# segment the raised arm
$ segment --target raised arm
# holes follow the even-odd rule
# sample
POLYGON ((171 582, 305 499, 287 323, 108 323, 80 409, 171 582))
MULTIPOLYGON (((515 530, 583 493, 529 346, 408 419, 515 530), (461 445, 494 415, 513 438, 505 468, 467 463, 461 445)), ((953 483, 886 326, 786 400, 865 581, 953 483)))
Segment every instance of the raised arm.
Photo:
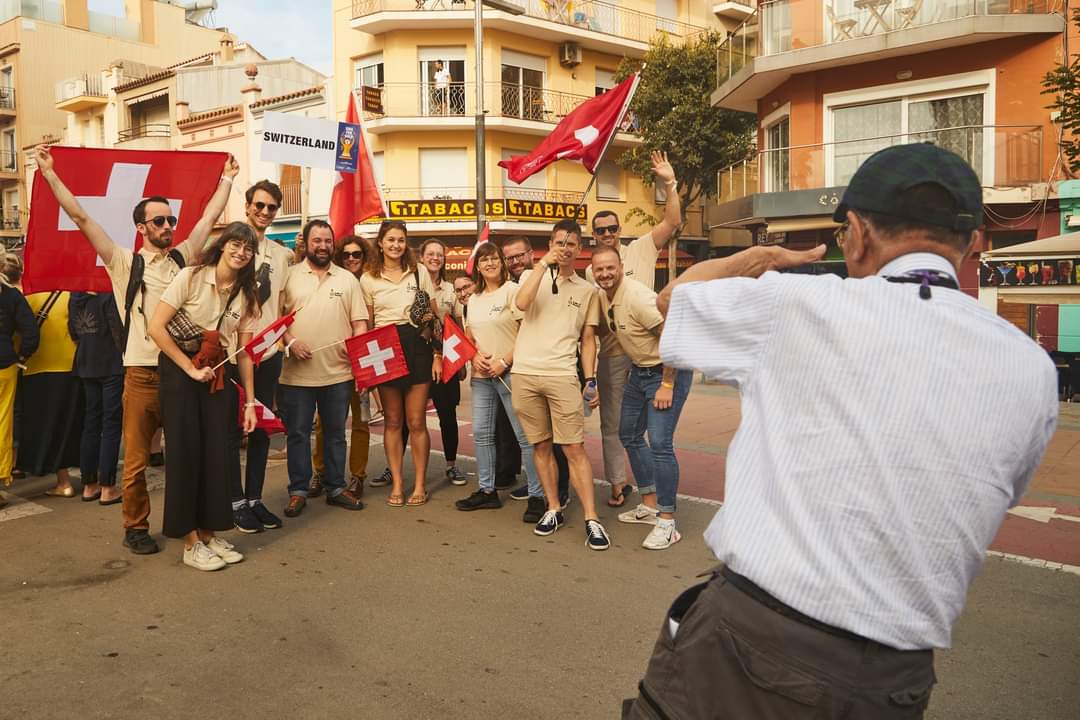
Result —
POLYGON ((207 243, 211 231, 214 225, 225 209, 231 192, 234 180, 239 171, 239 166, 234 157, 230 154, 226 162, 221 178, 215 191, 204 211, 202 216, 184 242, 190 242, 197 253, 201 252, 207 243))
POLYGON ((548 278, 549 268, 553 266, 557 267, 564 248, 553 246, 549 251, 536 265, 519 289, 515 296, 515 305, 522 312, 526 312, 535 299, 541 282, 548 278))
POLYGON ((48 148, 39 145, 34 152, 38 171, 45 180, 60 206, 68 215, 91 244, 97 254, 107 266, 110 262, 116 245, 99 224, 87 214, 71 192, 54 171, 54 161, 48 148))
POLYGON ((681 200, 678 194, 674 170, 664 152, 655 151, 651 153, 652 168, 656 182, 664 185, 666 196, 665 212, 662 221, 652 229, 652 239, 657 249, 662 251, 682 221, 681 210, 681 200))

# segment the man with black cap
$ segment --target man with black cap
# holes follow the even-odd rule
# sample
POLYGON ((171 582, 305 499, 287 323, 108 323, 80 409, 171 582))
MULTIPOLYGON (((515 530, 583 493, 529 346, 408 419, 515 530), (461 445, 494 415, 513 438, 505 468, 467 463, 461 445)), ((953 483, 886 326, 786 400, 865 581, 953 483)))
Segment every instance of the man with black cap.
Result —
POLYGON ((658 308, 667 317, 660 350, 665 366, 699 369, 740 389, 743 419, 728 452, 724 505, 704 535, 721 564, 706 582, 683 593, 669 610, 637 699, 624 703, 624 718, 921 718, 934 683, 933 648, 947 648, 970 585, 1008 508, 1020 501, 1054 430, 1058 411, 1055 369, 1044 351, 1021 332, 958 290, 957 275, 982 221, 981 182, 962 158, 930 144, 892 146, 869 157, 852 179, 834 216, 849 278, 770 272, 821 259, 825 247, 803 252, 764 246, 694 266, 658 296, 658 308))

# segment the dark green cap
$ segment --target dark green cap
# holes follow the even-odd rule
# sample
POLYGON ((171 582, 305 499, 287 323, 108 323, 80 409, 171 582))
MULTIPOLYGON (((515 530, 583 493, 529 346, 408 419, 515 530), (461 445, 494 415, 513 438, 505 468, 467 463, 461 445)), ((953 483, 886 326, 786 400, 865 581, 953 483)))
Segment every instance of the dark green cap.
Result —
POLYGON ((947 228, 955 232, 971 232, 982 224, 982 189, 978 176, 966 161, 958 155, 929 143, 919 143, 892 146, 874 153, 859 167, 846 188, 841 201, 833 213, 833 221, 843 223, 849 210, 879 213, 920 223, 947 228), (953 200, 953 207, 949 210, 931 210, 924 207, 909 206, 901 201, 900 193, 915 186, 927 183, 937 184, 949 193, 953 200))

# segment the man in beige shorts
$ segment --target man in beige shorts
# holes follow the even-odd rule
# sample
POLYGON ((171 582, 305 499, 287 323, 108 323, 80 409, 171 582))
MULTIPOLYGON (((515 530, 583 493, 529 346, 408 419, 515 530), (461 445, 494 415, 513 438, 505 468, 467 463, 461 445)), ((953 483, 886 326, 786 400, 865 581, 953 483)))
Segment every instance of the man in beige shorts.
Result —
MULTIPOLYGON (((596 516, 591 464, 584 450, 584 401, 579 388, 576 365, 579 341, 587 387, 595 388, 596 329, 599 323, 599 299, 596 288, 575 274, 574 263, 581 248, 581 228, 574 220, 562 220, 553 227, 548 254, 533 269, 523 274, 515 302, 523 317, 514 350, 512 396, 513 406, 529 441, 534 447, 534 458, 548 507, 533 531, 540 536, 552 535, 564 522, 557 491, 557 473, 552 443, 562 445, 569 462, 570 477, 584 508, 587 545, 592 550, 605 550, 611 545, 608 535, 596 516)), ((599 397, 594 394, 589 404, 595 408, 599 403, 599 397)))

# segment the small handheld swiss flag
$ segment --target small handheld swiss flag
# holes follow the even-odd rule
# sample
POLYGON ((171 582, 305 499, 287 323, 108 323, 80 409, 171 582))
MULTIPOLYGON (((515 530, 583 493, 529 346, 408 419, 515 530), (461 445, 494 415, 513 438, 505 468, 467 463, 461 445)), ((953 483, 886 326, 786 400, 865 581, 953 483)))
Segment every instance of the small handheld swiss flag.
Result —
POLYGON ((256 335, 242 348, 251 358, 257 368, 263 359, 268 355, 270 350, 277 344, 284 335, 287 329, 293 322, 297 311, 294 310, 268 326, 261 332, 256 335))
MULTIPOLYGON (((256 399, 255 400, 256 405, 255 408, 257 420, 256 429, 261 429, 268 435, 286 432, 286 428, 280 419, 275 415, 271 409, 256 399)), ((241 427, 243 427, 246 396, 242 386, 234 381, 232 381, 236 388, 239 400, 239 415, 238 420, 241 427)))
POLYGON ((395 326, 387 325, 357 336, 351 337, 345 341, 352 370, 358 389, 369 388, 407 375, 409 371, 395 326))
POLYGON ((459 326, 447 315, 443 320, 444 325, 443 346, 443 365, 441 382, 446 383, 451 378, 470 360, 476 355, 477 349, 468 339, 459 326))

